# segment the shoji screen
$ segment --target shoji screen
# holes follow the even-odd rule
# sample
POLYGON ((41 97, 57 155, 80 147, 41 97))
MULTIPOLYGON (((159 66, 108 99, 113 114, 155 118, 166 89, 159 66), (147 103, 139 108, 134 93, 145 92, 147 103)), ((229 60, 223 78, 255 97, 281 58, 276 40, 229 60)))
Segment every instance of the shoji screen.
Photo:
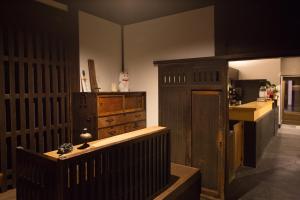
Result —
MULTIPOLYGON (((23 19, 21 19, 22 15, 11 23, 1 23, 0 30, 0 135, 0 146, 1 150, 0 157, 0 186, 3 191, 10 187, 15 187, 15 150, 17 146, 22 146, 33 151, 41 153, 55 149, 61 144, 70 141, 70 120, 69 116, 70 104, 69 100, 70 94, 69 79, 70 69, 69 71, 68 40, 62 25, 64 14, 58 14, 45 6, 41 6, 37 12, 30 10, 26 12, 34 12, 34 14, 23 14, 23 19), (52 14, 46 19, 44 15, 52 14), (51 16, 56 19, 51 20, 51 16), (56 22, 62 20, 56 25, 56 22), (41 14, 44 11, 48 11, 41 14)), ((32 6, 27 9, 33 9, 32 6)))

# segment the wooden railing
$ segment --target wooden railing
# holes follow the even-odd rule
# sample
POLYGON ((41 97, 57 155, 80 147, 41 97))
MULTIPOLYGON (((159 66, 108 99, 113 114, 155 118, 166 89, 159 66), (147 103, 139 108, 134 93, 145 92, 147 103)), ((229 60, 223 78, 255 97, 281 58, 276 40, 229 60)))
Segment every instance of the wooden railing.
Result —
POLYGON ((102 145, 92 144, 90 149, 85 152, 76 152, 72 155, 56 159, 52 157, 34 153, 21 149, 17 149, 17 200, 68 200, 85 199, 89 200, 104 199, 114 200, 121 199, 135 200, 151 199, 168 185, 170 180, 170 134, 168 130, 162 127, 158 127, 145 134, 146 129, 122 135, 123 139, 120 137, 115 139, 113 138, 104 139, 113 141, 111 145, 102 145))

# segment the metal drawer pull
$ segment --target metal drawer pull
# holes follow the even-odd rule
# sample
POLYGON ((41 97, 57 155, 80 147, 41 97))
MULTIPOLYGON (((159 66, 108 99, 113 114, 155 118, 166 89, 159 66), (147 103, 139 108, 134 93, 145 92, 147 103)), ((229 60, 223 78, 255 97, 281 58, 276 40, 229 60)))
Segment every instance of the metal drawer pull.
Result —
POLYGON ((115 121, 112 119, 107 119, 106 122, 110 122, 108 123, 115 121))

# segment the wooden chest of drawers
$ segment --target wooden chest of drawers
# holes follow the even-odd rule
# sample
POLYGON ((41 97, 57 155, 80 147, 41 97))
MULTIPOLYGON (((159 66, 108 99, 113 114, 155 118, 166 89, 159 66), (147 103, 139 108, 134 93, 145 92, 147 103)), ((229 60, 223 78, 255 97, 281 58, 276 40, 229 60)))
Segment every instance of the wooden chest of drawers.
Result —
POLYGON ((136 130, 141 129, 146 127, 146 92, 129 92, 123 93, 117 92, 119 93, 74 93, 72 96, 73 122, 73 143, 76 144, 82 143, 79 136, 83 128, 88 128, 88 131, 92 133, 93 140, 105 138, 136 130))

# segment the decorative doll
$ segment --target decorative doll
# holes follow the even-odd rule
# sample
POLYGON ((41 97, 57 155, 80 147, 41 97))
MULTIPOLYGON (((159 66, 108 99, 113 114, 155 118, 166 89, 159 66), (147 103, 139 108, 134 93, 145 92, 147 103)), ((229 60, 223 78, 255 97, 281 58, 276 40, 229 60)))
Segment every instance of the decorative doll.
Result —
POLYGON ((121 72, 119 78, 119 91, 122 92, 128 92, 129 90, 129 79, 128 72, 121 72))

